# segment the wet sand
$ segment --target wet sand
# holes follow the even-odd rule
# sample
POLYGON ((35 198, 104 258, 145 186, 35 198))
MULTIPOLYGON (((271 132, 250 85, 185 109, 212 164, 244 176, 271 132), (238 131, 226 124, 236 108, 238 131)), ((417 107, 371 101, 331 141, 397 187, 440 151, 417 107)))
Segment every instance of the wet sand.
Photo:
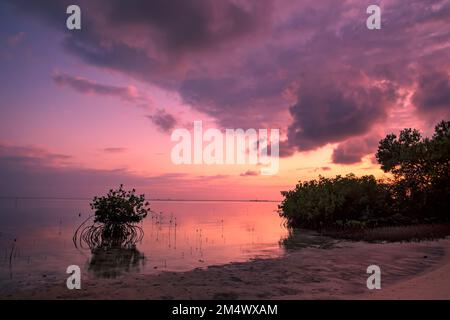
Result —
POLYGON ((67 290, 65 283, 65 274, 59 279, 48 279, 37 289, 29 289, 1 296, 2 299, 182 299, 374 299, 430 298, 435 299, 450 299, 450 239, 414 243, 392 243, 338 242, 322 247, 296 249, 279 258, 255 260, 242 263, 235 263, 178 273, 166 271, 156 275, 128 275, 113 279, 90 279, 82 278, 82 290, 67 290), (381 267, 382 289, 372 293, 366 288, 367 267, 373 264, 381 267))

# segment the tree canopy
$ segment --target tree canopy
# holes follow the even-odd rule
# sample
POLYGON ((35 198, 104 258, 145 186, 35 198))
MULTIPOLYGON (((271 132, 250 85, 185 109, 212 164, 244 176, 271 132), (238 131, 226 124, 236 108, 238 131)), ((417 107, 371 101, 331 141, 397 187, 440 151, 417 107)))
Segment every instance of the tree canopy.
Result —
POLYGON ((286 219, 288 225, 315 229, 330 227, 356 227, 361 228, 373 226, 441 222, 450 220, 450 152, 450 121, 442 121, 436 125, 432 138, 423 137, 418 130, 409 128, 402 130, 398 136, 390 134, 380 141, 376 157, 383 171, 393 174, 393 179, 389 181, 376 180, 374 176, 367 176, 357 177, 352 174, 330 178, 319 177, 319 179, 298 183, 294 190, 282 192, 284 199, 279 206, 279 214, 286 219))

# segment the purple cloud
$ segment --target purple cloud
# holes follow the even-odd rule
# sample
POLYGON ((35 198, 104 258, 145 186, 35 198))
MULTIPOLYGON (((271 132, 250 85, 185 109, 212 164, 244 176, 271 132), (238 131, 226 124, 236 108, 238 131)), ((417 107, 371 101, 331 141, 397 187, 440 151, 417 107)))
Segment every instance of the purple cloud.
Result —
POLYGON ((78 77, 70 75, 63 73, 54 73, 52 77, 55 83, 62 86, 67 86, 75 90, 80 93, 85 94, 91 94, 107 96, 113 96, 118 97, 126 101, 135 103, 140 102, 147 101, 139 95, 135 87, 131 86, 123 87, 119 86, 115 86, 100 84, 91 80, 82 77, 78 77))
POLYGON ((301 83, 298 95, 298 102, 289 109, 294 120, 288 129, 288 141, 290 146, 300 151, 312 150, 330 143, 336 142, 367 133, 375 123, 386 118, 388 108, 394 104, 396 99, 395 89, 390 85, 365 85, 361 79, 357 79, 357 71, 353 74, 340 74, 341 79, 345 79, 345 84, 334 80, 330 81, 324 77, 310 76, 301 83))
MULTIPOLYGON (((122 73, 137 79, 178 93, 184 101, 195 109, 216 119, 218 124, 224 127, 280 128, 288 139, 280 145, 280 155, 288 156, 297 151, 312 150, 330 143, 337 143, 368 134, 376 124, 383 123, 392 110, 399 106, 397 98, 401 89, 414 90, 413 102, 422 114, 433 114, 437 109, 444 114, 448 111, 448 75, 450 68, 447 39, 450 28, 450 2, 442 0, 410 0, 406 6, 403 0, 387 0, 382 2, 382 30, 370 31, 365 26, 367 3, 355 0, 338 2, 330 0, 319 1, 213 1, 203 0, 181 1, 92 1, 80 0, 79 4, 84 12, 82 32, 65 32, 63 45, 66 50, 88 64, 122 73), (423 72, 430 64, 442 70, 429 80, 423 72)), ((61 20, 69 1, 42 1, 38 3, 21 0, 9 0, 10 4, 24 13, 39 17, 55 28, 62 29, 61 20)), ((335 153, 343 153, 342 148, 335 153)))
POLYGON ((176 118, 171 114, 166 112, 164 109, 159 109, 152 115, 147 116, 158 129, 163 132, 169 132, 176 126, 177 122, 176 118))
POLYGON ((332 158, 332 162, 336 164, 352 164, 359 163, 364 156, 375 153, 377 149, 378 143, 382 138, 379 136, 370 136, 368 137, 358 138, 354 138, 344 142, 340 143, 333 151, 332 158))
POLYGON ((247 176, 258 176, 259 174, 259 172, 251 170, 248 170, 244 172, 239 175, 244 177, 247 176))
POLYGON ((419 111, 425 113, 432 112, 447 111, 447 114, 450 114, 450 77, 448 73, 444 71, 427 71, 420 75, 417 85, 419 85, 413 96, 412 101, 417 107, 419 111))

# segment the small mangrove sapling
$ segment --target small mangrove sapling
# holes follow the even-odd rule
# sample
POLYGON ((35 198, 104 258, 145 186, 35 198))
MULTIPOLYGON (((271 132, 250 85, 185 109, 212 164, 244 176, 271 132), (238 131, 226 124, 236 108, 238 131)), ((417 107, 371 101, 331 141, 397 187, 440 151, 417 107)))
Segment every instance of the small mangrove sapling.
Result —
POLYGON ((145 195, 135 195, 136 190, 127 191, 123 189, 123 184, 116 190, 111 189, 106 196, 95 197, 90 205, 94 212, 94 224, 88 226, 84 226, 88 219, 81 224, 76 231, 73 239, 76 247, 83 247, 84 242, 92 249, 100 247, 120 247, 134 245, 143 238, 143 229, 136 224, 143 220, 151 211, 149 206, 149 202, 145 200, 145 195))

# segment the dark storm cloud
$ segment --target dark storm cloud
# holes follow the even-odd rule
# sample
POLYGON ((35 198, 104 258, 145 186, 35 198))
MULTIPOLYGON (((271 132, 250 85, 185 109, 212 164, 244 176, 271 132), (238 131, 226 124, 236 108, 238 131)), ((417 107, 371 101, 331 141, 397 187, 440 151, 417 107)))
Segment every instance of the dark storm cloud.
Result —
POLYGON ((370 154, 374 154, 376 152, 378 143, 381 137, 377 136, 368 136, 370 137, 357 138, 351 139, 347 141, 340 143, 333 151, 332 158, 332 162, 336 164, 352 164, 359 163, 363 157, 370 154))
POLYGON ((196 109, 209 115, 217 119, 220 125, 224 127, 242 127, 246 128, 250 127, 257 128, 259 124, 270 123, 274 116, 280 108, 280 104, 287 104, 281 100, 281 93, 287 81, 276 81, 266 78, 266 82, 256 84, 244 75, 241 82, 236 80, 234 76, 219 78, 213 76, 187 79, 181 83, 179 91, 184 101, 196 107, 196 109), (246 85, 242 83, 250 82, 246 85))
MULTIPOLYGON (((11 4, 21 10, 42 18, 65 34, 64 46, 67 51, 92 65, 121 72, 136 78, 179 93, 183 100, 195 109, 215 118, 222 127, 279 127, 289 139, 280 144, 280 155, 284 156, 365 135, 377 124, 384 122, 391 109, 396 107, 399 88, 417 88, 412 100, 422 114, 448 110, 448 73, 450 66, 448 43, 450 36, 450 2, 445 0, 411 0, 406 6, 403 0, 382 1, 382 30, 368 31, 365 25, 367 3, 353 0, 339 2, 328 0, 319 1, 309 0, 293 2, 280 0, 266 1, 211 1, 207 0, 143 1, 77 1, 82 9, 82 31, 76 32, 64 31, 65 9, 69 1, 36 1, 10 0, 11 4), (430 77, 421 70, 428 64, 439 67, 441 71, 430 77), (286 90, 292 86, 299 88, 286 90)), ((346 161, 353 161, 349 155, 346 161)))
POLYGON ((428 112, 435 112, 441 110, 447 110, 450 114, 450 77, 448 73, 444 71, 427 71, 421 75, 418 81, 418 86, 416 92, 414 93, 412 101, 418 107, 419 111, 427 113, 428 112))
POLYGON ((128 1, 114 0, 108 2, 108 13, 107 18, 111 24, 118 24, 123 26, 136 25, 156 31, 158 40, 170 50, 181 51, 187 49, 196 50, 222 43, 227 40, 244 35, 256 29, 262 22, 263 15, 268 13, 268 1, 244 1, 245 6, 229 1, 191 0, 176 0, 128 1))
POLYGON ((354 145, 350 146, 346 145, 341 146, 341 147, 334 150, 332 155, 332 159, 333 163, 340 164, 352 164, 359 163, 361 160, 362 155, 359 147, 354 145))
MULTIPOLYGON (((157 1, 78 1, 79 5, 82 9, 82 30, 78 32, 64 31, 65 7, 69 2, 45 1, 39 5, 28 6, 26 1, 10 2, 22 12, 36 15, 65 32, 65 38, 63 44, 65 49, 90 64, 119 71, 170 90, 179 91, 182 97, 195 108, 218 119, 221 124, 236 124, 239 117, 244 122, 255 116, 254 124, 260 121, 257 114, 261 109, 256 99, 279 94, 282 89, 282 84, 265 81, 265 85, 258 84, 241 88, 236 80, 236 73, 231 69, 232 76, 226 77, 217 73, 212 74, 196 71, 198 60, 193 54, 211 54, 200 61, 202 63, 214 60, 221 64, 217 54, 222 55, 240 45, 239 40, 246 41, 268 27, 272 0, 256 1, 213 1, 205 0, 179 1, 157 1), (189 56, 188 65, 191 69, 192 76, 181 75, 177 69, 180 61, 186 61, 185 55, 189 56), (136 41, 135 34, 140 34, 145 41, 136 41), (223 112, 223 108, 230 108, 231 114, 223 112), (240 108, 242 115, 233 112, 236 108, 240 108)), ((250 74, 242 78, 249 78, 254 76, 250 74)), ((268 115, 260 118, 272 118, 268 115)), ((251 62, 255 67, 258 62, 251 62)))
POLYGON ((147 116, 157 128, 163 132, 169 133, 175 126, 177 122, 176 118, 171 114, 162 109, 159 109, 152 115, 147 116))
POLYGON ((288 129, 288 142, 291 147, 300 151, 312 150, 330 143, 342 141, 354 136, 361 135, 369 131, 373 124, 385 118, 389 107, 395 102, 396 96, 395 89, 389 84, 380 86, 362 84, 358 78, 355 84, 350 79, 346 79, 345 83, 340 84, 336 81, 323 80, 323 78, 311 77, 301 83, 298 94, 298 102, 289 109, 294 120, 288 129))
POLYGON ((30 14, 38 17, 44 19, 47 23, 51 24, 56 27, 59 25, 64 27, 67 16, 66 9, 69 5, 74 4, 72 0, 48 0, 40 1, 18 0, 5 0, 4 2, 9 4, 17 9, 16 13, 21 13, 30 14))
POLYGON ((242 1, 238 4, 230 1, 186 0, 154 0, 150 1, 142 0, 125 1, 117 0, 104 1, 100 0, 89 1, 81 0, 76 3, 82 8, 82 30, 78 32, 65 31, 66 7, 73 2, 67 1, 49 0, 40 2, 19 0, 14 1, 9 2, 23 13, 27 13, 41 17, 50 24, 57 27, 67 35, 64 45, 70 52, 79 56, 88 63, 119 70, 139 77, 145 80, 159 82, 155 74, 160 75, 175 65, 181 54, 191 51, 201 51, 229 44, 235 40, 256 32, 265 25, 270 9, 270 0, 255 1, 242 1), (135 42, 136 31, 143 37, 149 37, 144 44, 135 42))
POLYGON ((165 87, 171 87, 170 81, 166 81, 162 78, 158 78, 160 72, 157 61, 150 57, 144 49, 140 48, 135 48, 128 44, 109 40, 107 45, 101 45, 105 43, 102 37, 96 34, 80 33, 66 38, 63 44, 64 48, 70 53, 79 57, 85 62, 96 66, 119 71, 132 76, 140 80, 152 82, 165 87))

